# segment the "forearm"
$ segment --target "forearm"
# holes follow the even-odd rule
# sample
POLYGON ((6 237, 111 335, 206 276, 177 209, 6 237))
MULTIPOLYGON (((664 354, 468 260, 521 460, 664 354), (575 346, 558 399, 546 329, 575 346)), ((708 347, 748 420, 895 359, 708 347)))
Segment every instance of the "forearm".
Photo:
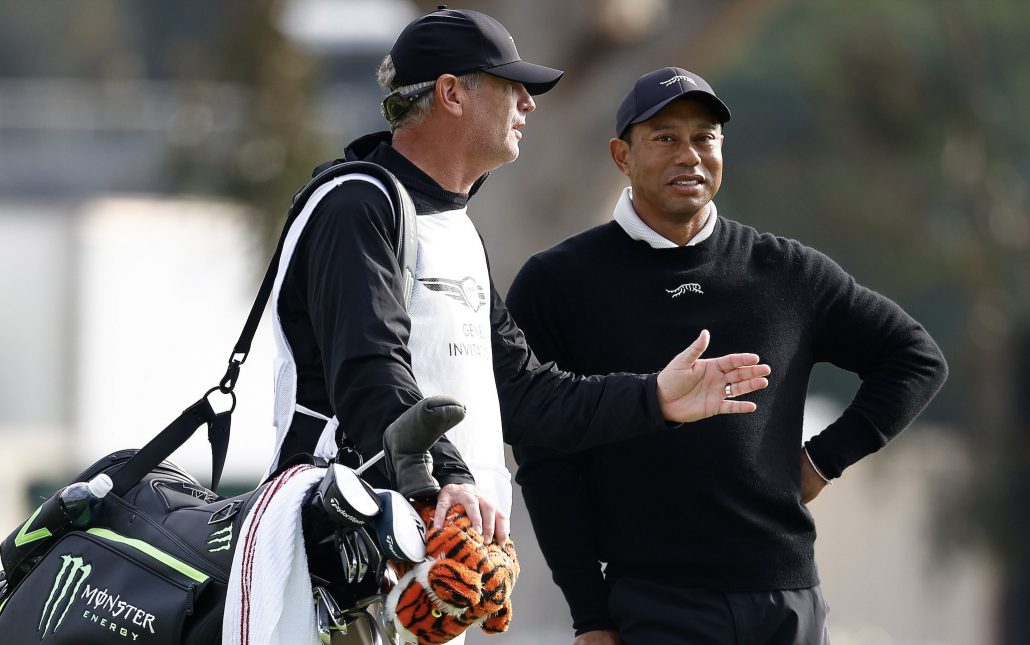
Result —
POLYGON ((505 307, 494 294, 492 318, 492 345, 495 378, 497 385, 506 442, 512 445, 522 444, 542 446, 565 451, 576 451, 645 434, 669 427, 662 415, 657 396, 656 375, 617 374, 583 377, 561 371, 552 363, 541 364, 532 353, 522 332, 517 327, 505 307))
POLYGON ((885 445, 913 421, 940 389, 947 377, 948 368, 943 354, 926 330, 889 299, 852 283, 846 309, 833 318, 844 322, 827 327, 836 338, 826 337, 818 354, 836 365, 857 373, 862 380, 861 386, 842 416, 806 444, 815 466, 828 478, 838 477, 849 466, 885 445))
MULTIPOLYGON (((403 280, 393 244, 394 215, 386 198, 373 186, 343 186, 328 195, 316 211, 298 247, 298 260, 307 277, 306 305, 324 372, 327 393, 342 432, 366 460, 381 452, 383 432, 398 416, 422 398, 411 368, 411 356, 407 346, 411 325, 406 309, 403 280)), ((468 481, 471 477, 452 446, 434 449, 434 468, 447 483, 468 481)))
MULTIPOLYGON (((343 360, 337 363, 337 372, 332 381, 336 413, 341 421, 341 431, 367 461, 383 450, 383 432, 399 415, 423 398, 410 370, 410 363, 402 358, 408 354, 404 351, 394 351, 392 357, 379 355, 373 351, 367 358, 343 360)), ((430 449, 433 465, 433 475, 441 485, 451 484, 474 483, 474 479, 455 446, 444 437, 430 449)), ((376 468, 382 477, 387 477, 383 463, 376 468)))

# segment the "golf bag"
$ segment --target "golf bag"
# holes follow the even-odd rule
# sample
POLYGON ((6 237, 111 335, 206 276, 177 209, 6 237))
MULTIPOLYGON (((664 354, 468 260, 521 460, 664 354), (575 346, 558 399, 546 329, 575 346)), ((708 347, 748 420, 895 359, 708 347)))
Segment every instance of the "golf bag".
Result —
MULTIPOLYGON (((4 568, 10 589, 0 613, 0 630, 6 643, 96 643, 135 642, 168 645, 184 643, 219 643, 222 624, 222 610, 237 536, 243 520, 265 486, 235 498, 222 499, 180 468, 164 460, 123 493, 113 491, 103 498, 88 527, 77 528, 60 535, 43 535, 31 530, 32 517, 4 548, 4 568)), ((87 481, 104 472, 115 479, 137 452, 123 450, 99 460, 73 481, 87 481)))
MULTIPOLYGON (((215 494, 228 448, 231 415, 236 405, 234 387, 273 285, 287 232, 314 190, 351 172, 370 175, 386 186, 397 215, 395 246, 406 284, 410 284, 415 260, 414 208, 402 185, 382 167, 362 162, 338 162, 323 168, 295 197, 283 233, 222 380, 141 449, 115 452, 94 463, 73 481, 87 482, 104 473, 114 486, 96 505, 87 524, 58 525, 37 523, 40 508, 0 545, 0 640, 7 644, 90 645, 139 642, 155 645, 218 644, 229 574, 241 526, 269 482, 238 497, 223 498, 215 494), (212 449, 212 481, 210 489, 165 459, 205 424, 212 449), (214 396, 229 397, 230 409, 217 413, 210 400, 214 396)), ((342 490, 334 485, 342 466, 334 465, 305 508, 305 541, 312 544, 355 545, 380 551, 372 577, 358 576, 339 560, 326 571, 312 571, 322 612, 338 627, 361 597, 377 593, 384 559, 404 555, 382 548, 382 533, 396 529, 394 512, 373 527, 318 517, 365 495, 375 495, 367 486, 342 490), (323 534, 309 537, 309 529, 323 534)), ((410 410, 389 428, 385 439, 387 462, 404 497, 439 491, 422 453, 464 414, 460 404, 438 397, 410 410)), ((333 560, 324 554, 312 553, 311 567, 333 560)))

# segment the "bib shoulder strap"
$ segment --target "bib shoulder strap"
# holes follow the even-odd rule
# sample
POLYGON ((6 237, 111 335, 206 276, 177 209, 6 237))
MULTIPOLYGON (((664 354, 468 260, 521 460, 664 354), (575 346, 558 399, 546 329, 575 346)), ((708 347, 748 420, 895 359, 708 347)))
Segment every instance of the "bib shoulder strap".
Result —
POLYGON ((416 213, 414 205, 406 189, 392 173, 377 164, 359 161, 337 161, 319 167, 311 180, 295 194, 281 235, 243 329, 230 357, 227 371, 220 382, 141 449, 113 475, 115 494, 123 494, 186 441, 200 426, 208 425, 212 451, 212 489, 216 488, 225 461, 231 410, 216 414, 207 398, 217 390, 231 396, 234 409, 235 405, 234 387, 242 365, 248 356, 261 317, 272 291, 287 233, 313 192, 325 183, 345 174, 361 173, 379 180, 386 188, 395 212, 396 229, 394 242, 399 265, 404 275, 404 303, 409 306, 417 253, 416 213))
POLYGON ((287 231, 300 213, 311 194, 325 183, 345 174, 357 173, 366 174, 379 180, 386 187, 395 210, 396 229, 394 242, 399 264, 404 274, 404 296, 405 306, 409 304, 414 277, 417 252, 416 211, 410 196, 399 180, 390 172, 377 164, 361 161, 340 161, 320 166, 312 179, 296 193, 284 225, 282 233, 244 327, 230 357, 228 369, 218 388, 224 393, 230 392, 238 376, 240 367, 245 361, 262 314, 270 296, 280 260, 287 231))

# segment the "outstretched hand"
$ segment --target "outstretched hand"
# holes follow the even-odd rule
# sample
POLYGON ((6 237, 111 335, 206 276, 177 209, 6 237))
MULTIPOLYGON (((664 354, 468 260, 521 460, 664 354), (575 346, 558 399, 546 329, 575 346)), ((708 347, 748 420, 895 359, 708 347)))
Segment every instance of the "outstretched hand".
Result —
POLYGON ((767 387, 771 367, 760 363, 757 354, 745 353, 732 354, 712 359, 699 358, 708 347, 710 336, 708 330, 703 330, 695 341, 685 350, 678 355, 659 373, 657 383, 660 406, 665 419, 672 422, 692 422, 720 414, 750 413, 758 409, 754 402, 732 400, 732 399, 767 387))

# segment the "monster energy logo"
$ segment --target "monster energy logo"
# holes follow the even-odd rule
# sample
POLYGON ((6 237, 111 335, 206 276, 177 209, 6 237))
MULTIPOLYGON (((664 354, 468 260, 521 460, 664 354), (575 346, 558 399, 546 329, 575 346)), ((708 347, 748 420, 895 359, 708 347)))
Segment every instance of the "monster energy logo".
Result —
POLYGON ((91 573, 93 567, 80 557, 74 557, 70 555, 63 555, 61 568, 56 577, 50 594, 45 604, 37 630, 43 632, 43 638, 59 629, 69 609, 77 597, 78 590, 91 573), (56 616, 58 621, 53 623, 56 616))
POLYGON ((83 613, 82 618, 98 624, 102 628, 107 629, 125 638, 131 635, 133 640, 138 640, 139 634, 131 630, 132 625, 140 626, 149 630, 151 634, 156 633, 154 627, 155 615, 122 599, 120 594, 112 595, 107 588, 93 588, 87 583, 81 597, 86 600, 86 609, 83 613), (102 609, 110 618, 95 612, 102 609), (114 621, 119 618, 119 622, 114 621))
POLYGON ((214 532, 210 535, 207 544, 213 546, 208 550, 212 553, 231 549, 232 536, 232 524, 222 529, 214 532))

